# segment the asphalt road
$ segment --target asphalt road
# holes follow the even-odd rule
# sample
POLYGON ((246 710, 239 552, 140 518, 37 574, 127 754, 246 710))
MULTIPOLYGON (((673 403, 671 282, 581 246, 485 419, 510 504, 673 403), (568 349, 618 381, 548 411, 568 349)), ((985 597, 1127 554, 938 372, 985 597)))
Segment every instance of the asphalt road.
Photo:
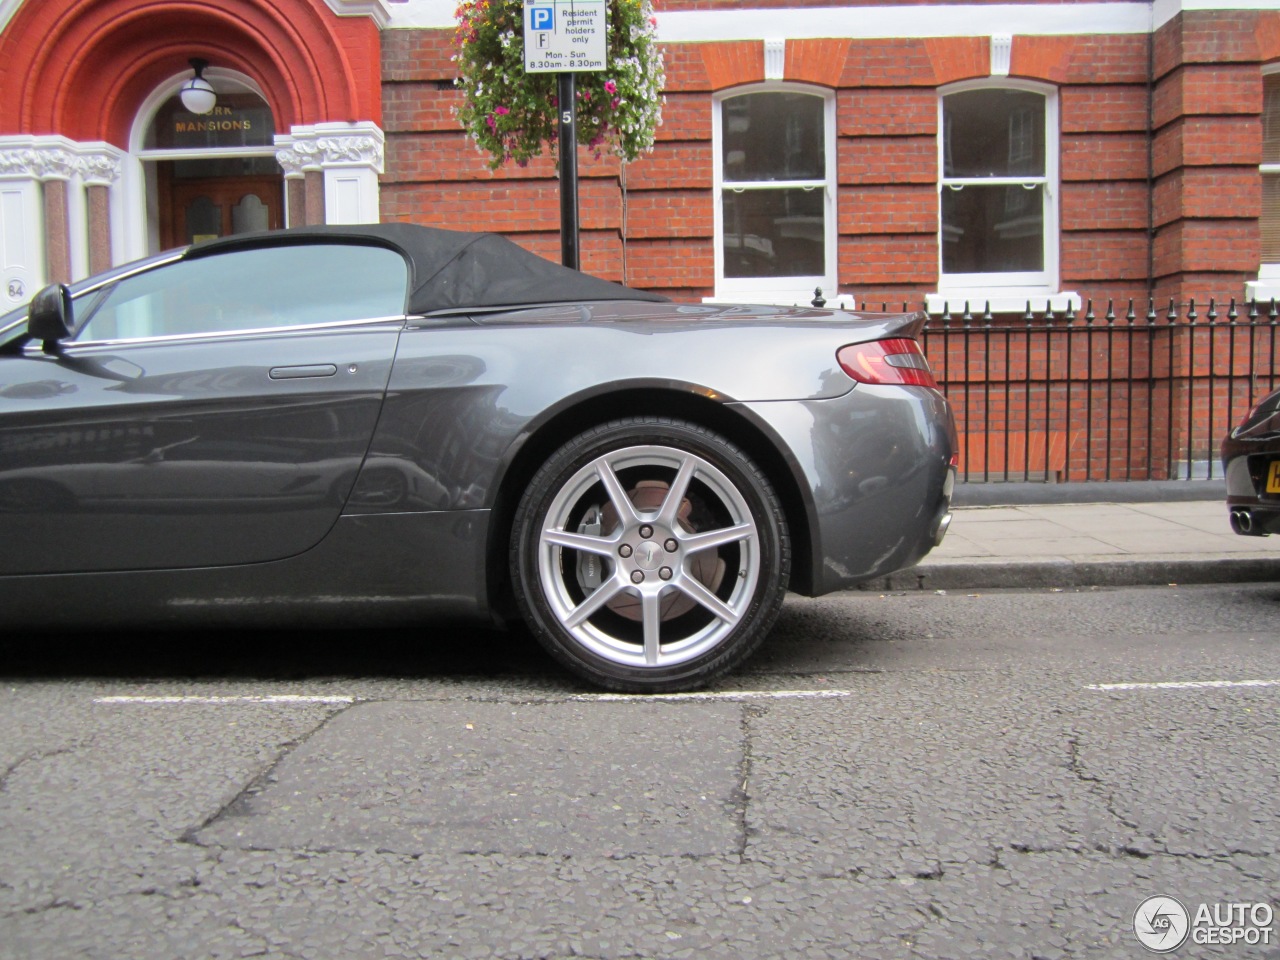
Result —
MULTIPOLYGON (((853 594, 791 603, 762 655, 708 696, 645 700, 587 695, 518 639, 444 627, 414 635, 3 638, 0 651, 0 958, 398 957, 811 958, 1149 956, 1134 931, 1134 913, 1148 896, 1174 896, 1190 910, 1252 903, 1280 912, 1280 586, 1253 585, 1058 592, 853 594)), ((1267 927, 1223 924, 1256 941, 1216 947, 1188 942, 1176 956, 1280 957, 1278 917, 1267 927)))

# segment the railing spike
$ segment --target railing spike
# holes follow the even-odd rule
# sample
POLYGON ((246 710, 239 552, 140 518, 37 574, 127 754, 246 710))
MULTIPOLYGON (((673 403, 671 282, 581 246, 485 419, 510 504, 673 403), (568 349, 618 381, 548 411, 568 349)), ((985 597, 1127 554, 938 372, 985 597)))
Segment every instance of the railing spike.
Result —
POLYGON ((990 326, 994 319, 991 311, 989 299, 988 301, 987 299, 982 319, 985 325, 990 326))
POLYGON ((944 301, 944 307, 942 315, 942 320, 945 326, 952 318, 949 309, 949 301, 944 301))
POLYGON ((1178 317, 1174 299, 1171 297, 1169 301, 1169 305, 1167 319, 1170 324, 1176 324, 1178 317))
POLYGON ((970 305, 968 300, 965 300, 964 305, 964 311, 961 319, 963 323, 968 324, 972 322, 973 318, 970 309, 970 305))
POLYGON ((1135 323, 1137 318, 1134 307, 1134 299, 1129 297, 1128 304, 1128 309, 1126 315, 1126 322, 1131 326, 1135 323))
POLYGON ((826 300, 824 299, 821 287, 815 287, 814 296, 811 302, 812 306, 819 309, 825 306, 826 300))
POLYGON ((1087 308, 1085 318, 1087 324, 1092 325, 1095 321, 1095 317, 1093 307, 1093 301, 1091 297, 1087 301, 1087 308))
POLYGON ((1235 323, 1238 318, 1238 314, 1235 297, 1231 297, 1230 300, 1229 310, 1227 315, 1229 323, 1235 323))
POLYGON ((1154 298, 1149 297, 1149 302, 1148 311, 1146 317, 1147 324, 1155 324, 1158 318, 1157 312, 1154 307, 1154 298))
POLYGON ((1277 309, 1276 299, 1273 296, 1270 300, 1269 317, 1270 321, 1274 323, 1280 315, 1277 309))
POLYGON ((1032 311, 1031 302, 1029 298, 1026 303, 1026 311, 1024 317, 1025 322, 1029 324, 1034 323, 1034 315, 1032 311))
POLYGON ((1250 322, 1255 322, 1259 315, 1256 297, 1250 300, 1248 315, 1250 322))
POLYGON ((1198 317, 1195 306, 1195 299, 1191 298, 1189 302, 1189 306, 1187 318, 1189 324, 1194 325, 1198 317))
POLYGON ((1104 318, 1109 325, 1114 325, 1116 318, 1113 307, 1113 299, 1108 299, 1107 311, 1104 318))

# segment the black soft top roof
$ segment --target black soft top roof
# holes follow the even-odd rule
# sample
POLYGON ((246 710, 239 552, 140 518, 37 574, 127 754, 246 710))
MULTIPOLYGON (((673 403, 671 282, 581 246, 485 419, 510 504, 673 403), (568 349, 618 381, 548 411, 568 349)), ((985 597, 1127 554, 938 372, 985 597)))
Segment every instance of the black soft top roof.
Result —
POLYGON ((411 266, 410 289, 407 306, 409 313, 420 314, 464 308, 483 308, 580 301, 617 300, 668 301, 661 295, 639 291, 553 263, 496 234, 462 232, 397 222, 379 224, 312 226, 234 236, 198 243, 187 250, 187 259, 227 250, 301 241, 374 243, 396 249, 404 255, 411 266))

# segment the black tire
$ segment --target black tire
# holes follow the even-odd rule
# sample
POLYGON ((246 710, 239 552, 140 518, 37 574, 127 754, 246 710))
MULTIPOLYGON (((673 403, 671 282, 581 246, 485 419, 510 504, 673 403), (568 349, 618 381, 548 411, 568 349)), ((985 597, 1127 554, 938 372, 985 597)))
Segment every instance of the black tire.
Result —
POLYGON ((790 569, 790 542, 782 508, 766 476, 743 451, 721 436, 696 424, 667 418, 637 417, 607 423, 586 431, 561 447, 537 471, 522 497, 513 521, 510 551, 511 575, 520 612, 536 637, 553 656, 576 674, 603 688, 631 692, 668 692, 700 687, 733 669, 758 647, 774 623, 786 591, 790 569))

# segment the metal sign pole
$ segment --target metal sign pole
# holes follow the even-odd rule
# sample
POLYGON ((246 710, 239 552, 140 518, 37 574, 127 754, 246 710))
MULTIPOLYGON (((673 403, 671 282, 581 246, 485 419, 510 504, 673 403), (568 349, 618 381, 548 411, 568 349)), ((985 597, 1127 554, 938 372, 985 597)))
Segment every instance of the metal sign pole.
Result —
POLYGON ((575 93, 575 73, 561 71, 558 75, 558 103, 560 112, 558 129, 562 265, 580 270, 579 239, 579 219, 575 93))
POLYGON ((556 73, 558 82, 558 129, 562 264, 580 270, 575 77, 576 72, 603 71, 607 63, 607 0, 523 0, 524 38, 524 68, 527 73, 556 73))

